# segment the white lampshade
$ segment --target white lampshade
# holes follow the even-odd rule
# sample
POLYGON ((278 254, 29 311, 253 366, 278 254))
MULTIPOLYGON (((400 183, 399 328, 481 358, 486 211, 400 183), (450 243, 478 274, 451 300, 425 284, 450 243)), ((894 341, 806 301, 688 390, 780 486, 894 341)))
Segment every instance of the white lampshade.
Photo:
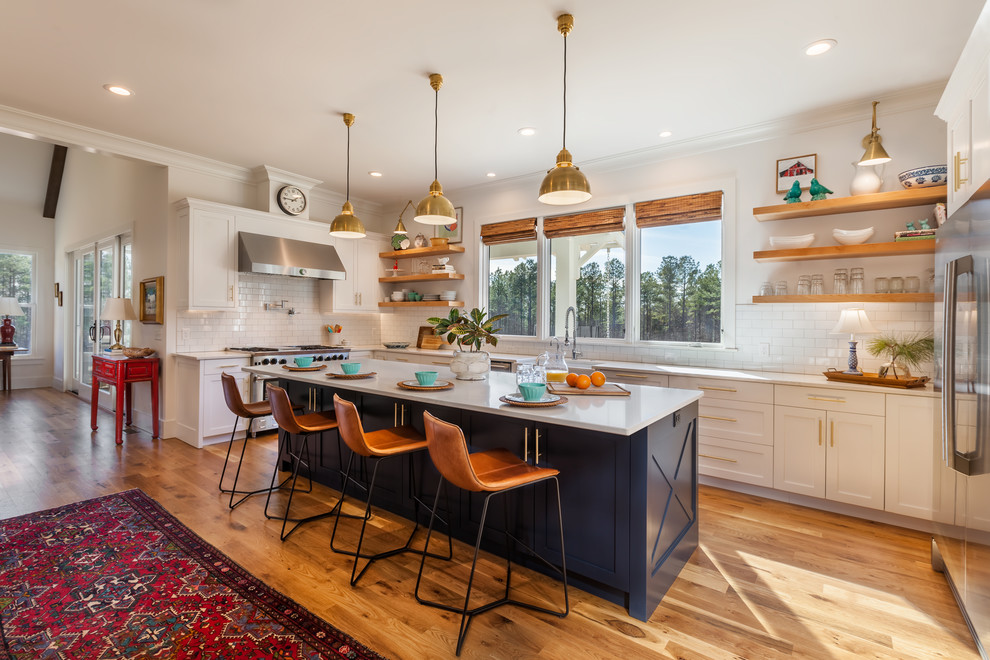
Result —
POLYGON ((12 297, 2 297, 0 300, 0 316, 23 316, 24 313, 19 303, 12 297))
POLYGON ((840 318, 837 324, 831 331, 832 334, 849 334, 851 339, 853 334, 874 334, 880 331, 871 323, 863 309, 856 308, 841 310, 840 318))
POLYGON ((109 298, 106 301, 100 315, 101 319, 106 320, 138 320, 134 311, 131 303, 131 299, 125 298, 109 298))

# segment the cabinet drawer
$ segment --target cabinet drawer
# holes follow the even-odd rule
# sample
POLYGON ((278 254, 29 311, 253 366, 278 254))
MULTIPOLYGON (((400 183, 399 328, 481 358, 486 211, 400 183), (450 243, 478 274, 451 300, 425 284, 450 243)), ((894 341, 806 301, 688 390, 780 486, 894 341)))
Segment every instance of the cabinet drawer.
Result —
POLYGON ((699 432, 702 437, 714 437, 731 440, 768 445, 773 445, 773 406, 769 404, 753 403, 744 401, 708 400, 707 396, 700 401, 699 410, 699 432))
POLYGON ((238 373, 242 367, 250 366, 250 358, 232 358, 234 359, 210 360, 204 361, 202 372, 205 375, 215 375, 223 372, 230 373, 238 373))
POLYGON ((699 474, 773 488, 773 447, 723 439, 706 437, 702 435, 699 439, 699 474))
POLYGON ((669 381, 669 386, 683 389, 701 390, 705 392, 704 400, 715 399, 725 399, 770 404, 774 402, 773 385, 766 383, 756 383, 743 381, 711 378, 703 378, 687 376, 670 376, 669 381))
POLYGON ((95 360, 93 362, 93 375, 108 378, 115 378, 117 365, 115 361, 95 360))
POLYGON ((127 361, 126 366, 125 379, 130 380, 137 379, 150 378, 153 373, 153 362, 149 360, 147 361, 127 361))
POLYGON ((660 374, 621 369, 600 369, 608 381, 615 382, 639 385, 649 385, 663 387, 668 387, 668 376, 660 374))
POLYGON ((774 393, 776 405, 810 408, 820 410, 855 413, 881 416, 885 415, 885 397, 883 393, 879 393, 820 388, 777 385, 774 393))

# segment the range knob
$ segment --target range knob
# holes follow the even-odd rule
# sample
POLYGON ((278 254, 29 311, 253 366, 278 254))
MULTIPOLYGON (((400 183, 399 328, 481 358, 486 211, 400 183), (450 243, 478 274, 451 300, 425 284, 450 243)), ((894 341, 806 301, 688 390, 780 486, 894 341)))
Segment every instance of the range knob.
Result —
POLYGON ((267 358, 263 358, 260 362, 260 364, 264 365, 268 365, 269 363, 269 359, 267 358))
POLYGON ((313 359, 315 359, 315 361, 320 361, 321 363, 324 359, 324 356, 317 356, 313 359))
MULTIPOLYGON (((278 361, 279 364, 287 364, 287 360, 284 358, 283 358, 278 361)), ((273 358, 273 362, 274 364, 274 360, 273 358)))

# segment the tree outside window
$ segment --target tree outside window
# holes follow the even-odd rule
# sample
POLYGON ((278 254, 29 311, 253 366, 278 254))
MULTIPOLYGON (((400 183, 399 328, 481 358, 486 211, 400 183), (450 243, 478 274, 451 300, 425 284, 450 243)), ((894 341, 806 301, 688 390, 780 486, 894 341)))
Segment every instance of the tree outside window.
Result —
POLYGON ((537 324, 537 294, 538 290, 536 240, 514 242, 498 244, 489 246, 489 270, 488 307, 490 315, 509 314, 499 323, 503 333, 508 335, 535 336, 537 324))
POLYGON ((550 242, 551 260, 551 292, 550 336, 564 336, 566 308, 574 306, 577 318, 576 326, 571 322, 571 336, 619 339, 625 338, 625 234, 621 231, 553 238, 550 242))
POLYGON ((0 252, 0 297, 11 297, 16 299, 20 304, 25 315, 11 319, 16 328, 14 340, 19 347, 28 349, 28 355, 31 351, 33 332, 32 328, 34 312, 33 291, 34 259, 33 255, 13 252, 0 252))

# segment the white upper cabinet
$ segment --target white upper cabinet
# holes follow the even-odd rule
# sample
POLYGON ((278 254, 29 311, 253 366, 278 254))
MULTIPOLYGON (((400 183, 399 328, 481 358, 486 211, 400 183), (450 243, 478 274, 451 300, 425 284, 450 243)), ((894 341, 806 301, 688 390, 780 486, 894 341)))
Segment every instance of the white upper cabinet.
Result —
POLYGON ((179 269, 180 278, 186 279, 177 286, 177 308, 181 310, 221 310, 235 308, 237 304, 237 252, 235 216, 232 211, 226 212, 187 205, 179 208, 178 218, 179 240, 178 258, 185 261, 184 267, 179 269))

